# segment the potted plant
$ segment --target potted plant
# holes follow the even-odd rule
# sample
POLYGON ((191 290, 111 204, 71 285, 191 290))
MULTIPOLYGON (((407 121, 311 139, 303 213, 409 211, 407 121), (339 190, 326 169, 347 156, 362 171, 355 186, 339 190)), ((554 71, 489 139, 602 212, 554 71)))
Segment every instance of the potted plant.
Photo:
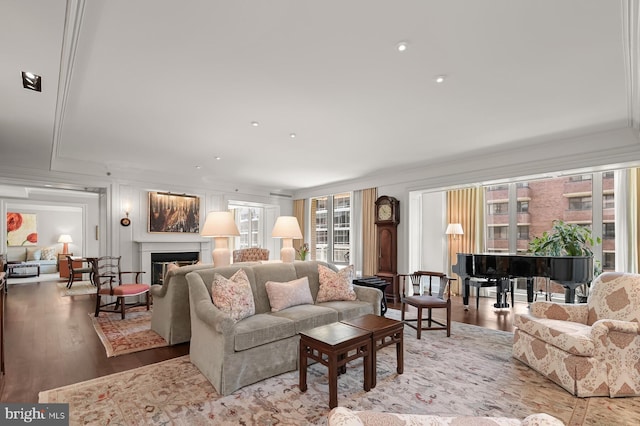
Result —
MULTIPOLYGON (((601 244, 600 236, 594 239, 590 228, 574 224, 570 224, 566 223, 561 220, 554 220, 552 228, 550 232, 545 231, 542 235, 531 240, 529 244, 528 252, 536 255, 545 256, 593 256, 592 248, 594 244, 601 244)), ((579 302, 585 302, 588 294, 588 285, 583 285, 575 289, 579 302)), ((594 265, 594 277, 601 271, 597 261, 594 265)))
POLYGON ((306 243, 304 243, 297 251, 298 256, 300 260, 305 261, 309 253, 309 245, 306 243))

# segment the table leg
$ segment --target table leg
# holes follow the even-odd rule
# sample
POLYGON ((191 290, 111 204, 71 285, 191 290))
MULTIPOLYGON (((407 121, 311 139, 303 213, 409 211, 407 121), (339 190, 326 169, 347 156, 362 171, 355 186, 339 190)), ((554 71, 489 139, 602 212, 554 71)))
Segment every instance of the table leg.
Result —
POLYGON ((403 367, 404 363, 403 354, 404 353, 403 346, 403 330, 401 330, 398 334, 399 341, 396 345, 397 367, 397 373, 399 374, 403 374, 403 367))
POLYGON ((299 387, 301 392, 305 392, 307 389, 307 346, 300 340, 299 351, 299 387))
POLYGON ((328 365, 329 396, 329 406, 331 410, 337 406, 337 382, 338 368, 337 366, 338 356, 334 353, 329 356, 328 365))
POLYGON ((376 369, 377 365, 377 341, 372 338, 371 341, 371 360, 370 364, 371 364, 370 372, 371 388, 375 388, 377 383, 377 373, 376 369))
POLYGON ((370 338, 365 345, 365 350, 366 350, 363 361, 364 379, 364 390, 369 391, 372 387, 372 379, 371 375, 372 371, 372 342, 370 338))

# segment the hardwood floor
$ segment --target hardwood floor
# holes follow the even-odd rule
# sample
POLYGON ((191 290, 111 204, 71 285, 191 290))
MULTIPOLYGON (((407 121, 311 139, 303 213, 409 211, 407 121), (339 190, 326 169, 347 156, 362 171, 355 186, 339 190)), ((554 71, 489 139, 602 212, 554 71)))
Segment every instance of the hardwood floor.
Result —
MULTIPOLYGON (((93 328, 89 315, 95 308, 95 295, 59 297, 55 281, 29 284, 10 285, 5 307, 5 338, 6 372, 0 393, 0 402, 33 403, 38 402, 38 392, 126 370, 188 354, 189 348, 188 343, 165 348, 159 348, 107 359, 104 348, 93 328)), ((524 312, 528 309, 526 303, 516 303, 515 308, 498 310, 493 308, 494 299, 481 298, 479 311, 475 309, 475 300, 469 311, 464 311, 460 296, 453 299, 452 320, 499 330, 513 331, 512 321, 515 312, 524 312)), ((400 304, 390 304, 389 308, 400 309, 400 304)))

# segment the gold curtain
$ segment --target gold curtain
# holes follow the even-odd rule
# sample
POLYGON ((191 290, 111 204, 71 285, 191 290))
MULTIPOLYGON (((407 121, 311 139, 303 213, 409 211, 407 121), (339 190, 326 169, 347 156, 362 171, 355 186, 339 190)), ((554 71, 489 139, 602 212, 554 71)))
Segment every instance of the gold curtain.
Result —
MULTIPOLYGON (((484 238, 484 214, 483 209, 484 199, 484 193, 482 188, 467 188, 463 189, 447 191, 447 223, 461 223, 464 234, 456 236, 448 235, 448 255, 449 271, 451 271, 451 265, 457 263, 457 253, 475 253, 481 251, 481 243, 484 238)), ((458 275, 454 273, 452 276, 459 279, 450 287, 453 294, 461 294, 461 284, 458 275)))
POLYGON ((317 234, 315 230, 316 219, 317 205, 317 199, 312 198, 310 202, 310 218, 311 230, 309 238, 310 252, 310 260, 316 260, 316 252, 317 238, 317 234))
POLYGON ((362 211, 363 265, 362 276, 369 276, 374 275, 377 271, 377 255, 376 251, 377 243, 377 238, 374 220, 375 216, 375 202, 377 198, 377 188, 362 189, 362 211))
POLYGON ((306 240, 307 238, 305 226, 304 215, 305 199, 293 200, 293 214, 297 219, 300 226, 302 232, 303 238, 302 240, 293 240, 293 246, 296 251, 297 252, 302 245, 306 240))

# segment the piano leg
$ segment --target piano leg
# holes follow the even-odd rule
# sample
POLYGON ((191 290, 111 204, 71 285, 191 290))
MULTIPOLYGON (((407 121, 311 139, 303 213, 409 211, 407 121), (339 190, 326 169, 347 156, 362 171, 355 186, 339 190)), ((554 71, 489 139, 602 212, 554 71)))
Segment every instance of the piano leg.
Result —
POLYGON ((493 306, 498 309, 505 308, 510 308, 507 297, 507 292, 509 288, 510 283, 510 279, 496 279, 496 285, 497 303, 493 306))
POLYGON ((534 277, 527 277, 526 281, 527 289, 527 301, 529 305, 533 302, 534 286, 534 277))
POLYGON ((470 278, 466 277, 468 278, 464 278, 463 286, 462 287, 462 291, 464 310, 468 311, 469 309, 469 295, 470 289, 469 282, 470 278))

